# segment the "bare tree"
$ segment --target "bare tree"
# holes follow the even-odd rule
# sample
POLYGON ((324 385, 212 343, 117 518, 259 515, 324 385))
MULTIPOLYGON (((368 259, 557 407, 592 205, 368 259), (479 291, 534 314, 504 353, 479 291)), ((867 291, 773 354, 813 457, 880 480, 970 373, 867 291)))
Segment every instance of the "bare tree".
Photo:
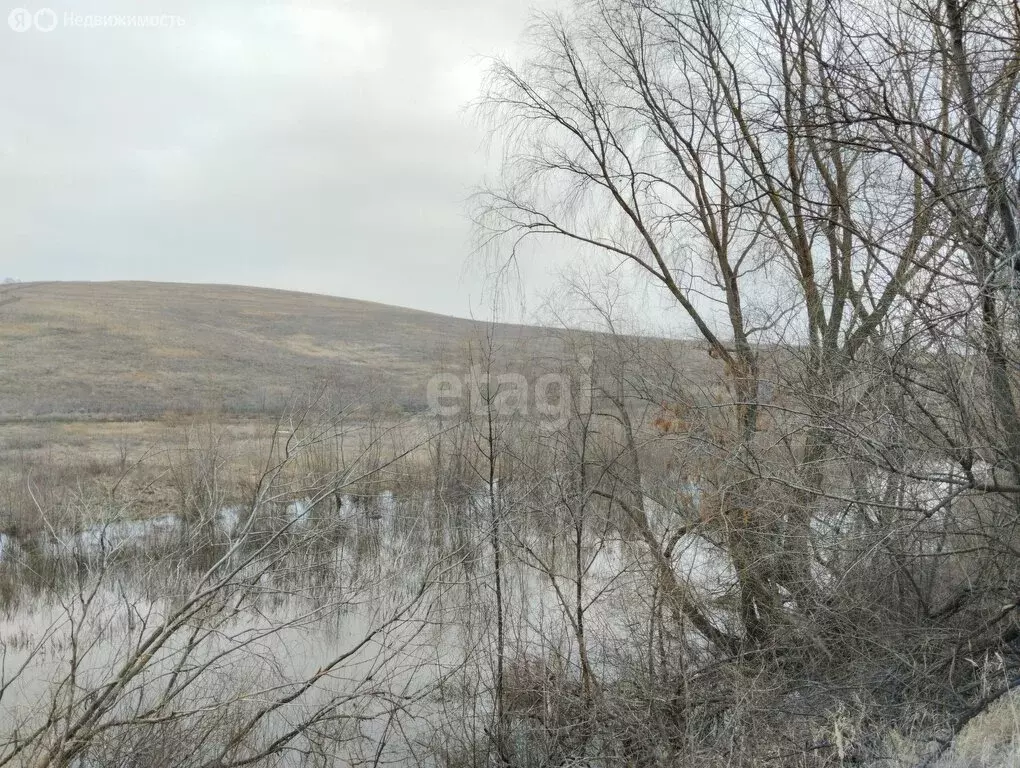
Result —
MULTIPOLYGON (((477 197, 476 218, 483 241, 505 244, 512 260, 524 238, 561 240, 606 270, 631 269, 675 302, 715 365, 721 389, 663 356, 655 384, 646 361, 621 364, 627 386, 603 387, 624 447, 610 464, 617 486, 597 485, 595 493, 627 512, 651 553, 665 553, 644 511, 660 473, 647 470, 646 424, 633 422, 627 396, 662 404, 655 425, 697 487, 701 519, 679 527, 675 543, 700 535, 715 543, 737 582, 739 626, 725 631, 693 596, 693 587, 663 562, 655 588, 678 595, 677 613, 716 653, 811 679, 851 674, 837 660, 867 658, 877 674, 900 675, 945 702, 971 699, 977 679, 953 662, 965 646, 1010 659, 1017 629, 998 604, 1016 581, 1017 472, 1020 429, 1015 389, 1017 234, 1020 17, 1014 3, 892 0, 880 4, 819 0, 585 0, 568 14, 539 16, 530 32, 531 51, 521 62, 495 61, 480 106, 505 148, 502 177, 477 197), (923 670, 930 664, 959 674, 946 689, 923 670), (882 601, 892 585, 900 597, 882 601)), ((885 703, 893 696, 879 685, 871 693, 885 703)))

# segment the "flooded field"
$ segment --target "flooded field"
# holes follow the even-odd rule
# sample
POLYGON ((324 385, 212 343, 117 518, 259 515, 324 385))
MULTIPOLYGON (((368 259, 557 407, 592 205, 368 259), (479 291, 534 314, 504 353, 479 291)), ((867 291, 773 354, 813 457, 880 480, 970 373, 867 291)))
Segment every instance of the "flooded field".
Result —
MULTIPOLYGON (((818 768, 840 765, 850 748, 880 755, 902 733, 929 732, 949 710, 916 703, 951 699, 953 687, 994 691, 1012 654, 954 650, 945 643, 970 631, 961 614, 976 569, 997 567, 985 544, 1008 510, 961 494, 961 483, 999 481, 980 461, 961 474, 949 462, 917 461, 898 474, 849 460, 808 517, 805 495, 789 502, 794 473, 779 460, 742 475, 740 451, 720 464, 707 447, 718 428, 708 422, 704 440, 643 429, 617 401, 577 399, 593 411, 550 426, 474 412, 469 420, 346 424, 351 413, 338 394, 277 423, 250 428, 248 442, 225 438, 213 428, 191 427, 133 459, 59 475, 59 460, 12 464, 0 511, 0 765, 33 768, 307 768, 333 766, 433 766, 437 768, 644 767, 758 765, 763 754, 779 767, 818 768), (918 647, 911 633, 919 621, 930 639, 918 647)), ((905 736, 895 748, 905 755, 928 748, 905 736)), ((1008 592, 994 604, 1004 633, 1008 592)))
MULTIPOLYGON (((632 663, 634 628, 655 619, 647 588, 647 563, 606 523, 572 540, 523 511, 504 515, 496 540, 486 493, 447 502, 428 493, 400 497, 388 492, 369 497, 306 498, 216 511, 197 521, 173 515, 144 519, 93 520, 75 529, 49 530, 24 538, 4 537, 0 554, 4 607, 0 630, 4 669, 0 703, 0 760, 12 766, 217 765, 453 764, 483 736, 494 715, 496 686, 504 693, 498 706, 546 728, 552 720, 552 690, 586 686, 589 675, 605 680, 632 663), (498 581, 494 570, 496 549, 502 554, 498 581)), ((705 566, 688 553, 688 568, 705 566)))

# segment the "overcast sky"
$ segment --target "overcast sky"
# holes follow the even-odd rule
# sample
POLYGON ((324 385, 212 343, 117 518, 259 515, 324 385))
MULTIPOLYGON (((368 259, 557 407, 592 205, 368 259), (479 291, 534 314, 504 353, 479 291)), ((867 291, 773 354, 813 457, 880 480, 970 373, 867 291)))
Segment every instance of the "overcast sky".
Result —
MULTIPOLYGON (((482 147, 483 135, 462 108, 477 92, 485 55, 513 53, 533 7, 552 7, 553 0, 354 0, 271 2, 252 0, 76 0, 62 4, 4 0, 0 44, 0 170, 4 179, 0 213, 0 280, 133 279, 236 283, 320 292, 461 315, 478 312, 485 303, 483 271, 468 267, 470 229, 462 200, 492 166, 482 147), (176 18, 162 28, 74 26, 69 15, 162 14, 176 18), (14 9, 23 8, 48 30, 11 28, 25 25, 14 9)), ((550 280, 540 267, 526 276, 536 296, 548 287, 550 280)))

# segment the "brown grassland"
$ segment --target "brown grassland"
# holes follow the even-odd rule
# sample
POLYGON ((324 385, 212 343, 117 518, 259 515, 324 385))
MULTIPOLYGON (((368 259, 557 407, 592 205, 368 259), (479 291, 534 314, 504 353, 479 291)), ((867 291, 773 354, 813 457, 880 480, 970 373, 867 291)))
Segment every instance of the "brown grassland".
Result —
MULTIPOLYGON (((57 509, 86 494, 126 505, 125 514, 144 517, 181 506, 181 468, 189 456, 216 454, 217 490, 226 504, 244 501, 245 485, 266 455, 268 436, 282 418, 327 390, 350 415, 347 422, 382 425, 387 451, 398 454, 421 435, 410 422, 425 410, 429 377, 440 371, 464 373, 490 336, 498 368, 528 375, 554 369, 563 359, 568 334, 554 329, 480 322, 351 299, 248 287, 136 282, 46 282, 0 286, 0 530, 47 524, 38 518, 39 508, 57 509)), ((703 352, 670 344, 673 353, 710 364, 703 352)))
MULTIPOLYGON (((134 282, 54 282, 17 284, 0 291, 0 419, 15 421, 46 419, 128 420, 160 418, 167 413, 217 412, 233 416, 273 414, 288 404, 295 392, 329 377, 344 391, 376 394, 398 407, 413 411, 422 408, 428 377, 447 361, 462 361, 465 344, 485 331, 484 323, 357 300, 248 287, 134 282)), ((542 329, 501 324, 497 335, 532 360, 547 351, 555 333, 542 329)))
POLYGON ((558 335, 545 329, 484 323, 356 300, 248 287, 134 282, 88 283, 19 283, 0 289, 0 528, 16 530, 19 525, 39 526, 38 508, 54 509, 78 495, 97 495, 129 504, 128 515, 156 514, 179 505, 180 470, 186 455, 215 453, 221 474, 216 482, 226 504, 242 500, 253 463, 264 459, 267 437, 283 413, 328 387, 356 421, 370 414, 393 431, 425 408, 428 379, 436 371, 464 369, 468 345, 491 330, 509 352, 505 363, 518 369, 556 353, 558 335))

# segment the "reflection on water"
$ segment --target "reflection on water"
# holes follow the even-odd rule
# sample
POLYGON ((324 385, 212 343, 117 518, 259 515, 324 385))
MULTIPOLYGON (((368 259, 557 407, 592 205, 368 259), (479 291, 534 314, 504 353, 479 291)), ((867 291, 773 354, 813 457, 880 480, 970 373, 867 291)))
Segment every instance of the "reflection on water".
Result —
MULTIPOLYGON (((144 751, 149 765, 177 765, 252 759, 267 765, 327 765, 380 755, 402 764, 430 763, 435 734, 451 734, 490 712, 495 643, 491 513, 485 495, 452 505, 427 495, 400 497, 387 493, 372 498, 300 499, 251 511, 231 507, 194 522, 169 515, 145 520, 110 520, 18 541, 0 537, 0 569, 9 587, 0 628, 4 682, 0 705, 0 753, 15 765, 36 765, 69 732, 82 743, 66 750, 76 765, 123 765, 122 756, 144 751)), ((634 628, 649 622, 649 565, 634 546, 604 524, 570 539, 571 527, 507 513, 502 521, 504 652, 519 676, 539 663, 545 676, 579 677, 577 614, 583 614, 588 662, 604 680, 629 659, 634 628)), ((676 565, 712 592, 732 577, 702 540, 677 548, 676 565)))

